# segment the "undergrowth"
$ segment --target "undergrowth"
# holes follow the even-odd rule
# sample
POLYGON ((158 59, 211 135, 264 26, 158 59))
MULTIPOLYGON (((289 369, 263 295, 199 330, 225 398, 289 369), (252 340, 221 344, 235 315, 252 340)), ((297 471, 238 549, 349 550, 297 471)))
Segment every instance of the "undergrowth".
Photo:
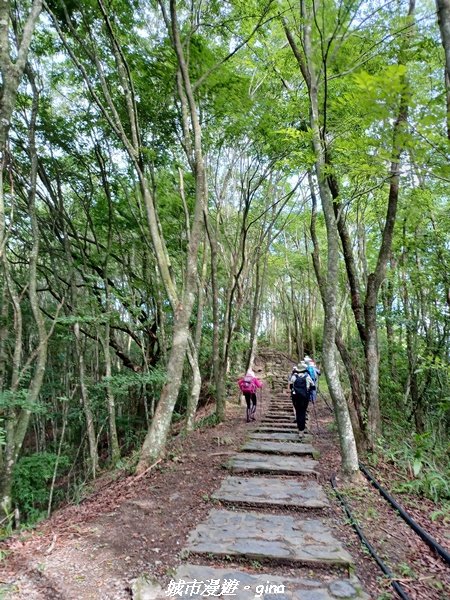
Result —
POLYGON ((435 517, 444 516, 450 517, 450 466, 448 458, 448 446, 440 441, 431 431, 421 434, 413 433, 409 436, 405 436, 403 431, 396 434, 391 430, 379 443, 375 452, 370 459, 372 464, 376 464, 380 460, 393 463, 405 476, 404 480, 396 482, 392 489, 396 492, 413 494, 427 498, 439 505, 439 509, 434 513, 435 517))

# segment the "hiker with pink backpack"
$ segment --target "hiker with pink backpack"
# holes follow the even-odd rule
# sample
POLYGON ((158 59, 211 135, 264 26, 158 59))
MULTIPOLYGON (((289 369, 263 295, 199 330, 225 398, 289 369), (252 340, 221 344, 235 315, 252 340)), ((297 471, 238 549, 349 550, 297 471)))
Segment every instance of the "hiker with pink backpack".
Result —
POLYGON ((245 398, 247 406, 246 415, 246 421, 255 420, 256 409, 257 401, 256 392, 258 388, 262 388, 262 383, 255 375, 252 369, 248 369, 246 375, 238 381, 238 385, 245 398))

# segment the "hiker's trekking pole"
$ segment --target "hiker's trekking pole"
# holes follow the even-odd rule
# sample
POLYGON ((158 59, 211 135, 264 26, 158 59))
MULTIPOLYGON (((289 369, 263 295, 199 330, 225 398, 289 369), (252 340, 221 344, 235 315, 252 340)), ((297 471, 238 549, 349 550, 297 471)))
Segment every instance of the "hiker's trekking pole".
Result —
POLYGON ((260 422, 262 419, 262 413, 263 395, 263 387, 261 387, 260 396, 260 418, 259 416, 260 422))
MULTIPOLYGON (((332 413, 334 413, 334 412, 333 408, 329 405, 323 394, 322 393, 320 397, 321 397, 327 409, 332 413)), ((319 387, 317 387, 317 396, 319 396, 319 387)))
POLYGON ((320 433, 320 429, 319 427, 317 414, 316 410, 315 403, 316 402, 312 401, 314 417, 315 417, 317 433, 318 434, 320 433))

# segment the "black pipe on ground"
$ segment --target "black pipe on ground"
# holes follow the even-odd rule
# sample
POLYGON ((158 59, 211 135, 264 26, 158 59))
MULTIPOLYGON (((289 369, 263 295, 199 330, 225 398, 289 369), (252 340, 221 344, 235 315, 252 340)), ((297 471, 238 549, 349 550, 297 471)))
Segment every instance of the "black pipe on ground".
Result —
POLYGON ((421 538, 428 546, 438 553, 443 560, 448 564, 450 564, 450 553, 444 548, 418 524, 414 520, 393 497, 389 495, 387 491, 382 488, 369 472, 364 465, 360 462, 359 467, 361 471, 366 477, 368 480, 379 492, 393 507, 405 521, 421 538))
POLYGON ((391 585, 400 597, 403 600, 411 600, 410 596, 405 592, 403 588, 395 579, 394 575, 387 565, 380 558, 373 547, 367 539, 359 526, 354 519, 352 514, 344 498, 338 491, 336 485, 334 476, 331 480, 331 484, 347 515, 350 520, 352 526, 355 530, 361 540, 367 548, 369 552, 383 572, 383 573, 389 577, 391 585))

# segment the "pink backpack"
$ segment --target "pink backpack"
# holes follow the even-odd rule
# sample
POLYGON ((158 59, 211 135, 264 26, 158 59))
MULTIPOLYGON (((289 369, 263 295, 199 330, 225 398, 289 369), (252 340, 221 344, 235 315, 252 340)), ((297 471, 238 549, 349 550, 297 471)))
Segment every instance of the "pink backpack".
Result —
POLYGON ((238 383, 240 388, 243 393, 254 393, 256 389, 253 376, 247 375, 238 383))

